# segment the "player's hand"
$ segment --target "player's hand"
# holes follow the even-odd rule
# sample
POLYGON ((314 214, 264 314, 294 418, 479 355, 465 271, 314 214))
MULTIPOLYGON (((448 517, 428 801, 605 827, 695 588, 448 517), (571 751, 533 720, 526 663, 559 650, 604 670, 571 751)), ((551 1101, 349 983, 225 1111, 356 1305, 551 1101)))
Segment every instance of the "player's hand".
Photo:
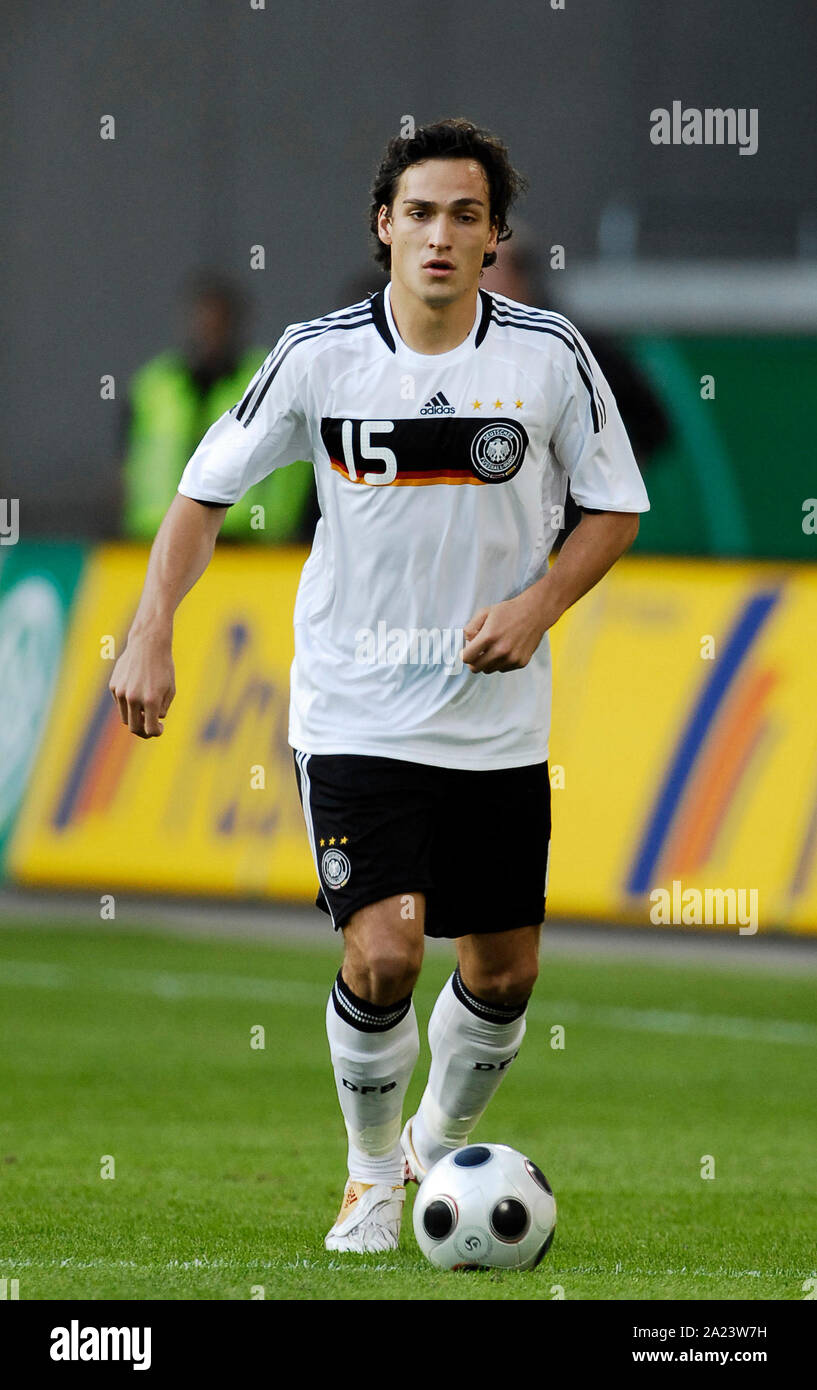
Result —
POLYGON ((156 737, 163 733, 163 726, 159 720, 164 719, 175 694, 175 678, 170 639, 150 634, 130 634, 125 650, 116 662, 109 684, 113 699, 118 706, 122 721, 133 733, 142 738, 156 737))
POLYGON ((538 646, 546 629, 537 604, 526 591, 516 597, 478 611, 463 629, 467 641, 461 653, 461 660, 474 673, 506 672, 521 669, 527 665, 538 646))

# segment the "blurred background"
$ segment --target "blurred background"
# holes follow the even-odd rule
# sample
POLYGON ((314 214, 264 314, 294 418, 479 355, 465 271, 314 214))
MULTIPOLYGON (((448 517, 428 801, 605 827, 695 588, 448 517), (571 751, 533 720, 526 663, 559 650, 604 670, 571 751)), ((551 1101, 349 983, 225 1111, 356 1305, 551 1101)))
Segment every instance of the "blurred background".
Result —
POLYGON ((686 554, 744 554, 812 558, 798 519, 801 497, 811 495, 808 403, 817 380, 817 164, 815 160, 817 15, 808 0, 773 7, 744 0, 565 4, 563 11, 537 0, 475 10, 463 0, 442 7, 420 0, 387 21, 381 4, 359 0, 343 13, 321 0, 258 7, 207 0, 186 4, 52 3, 10 12, 5 79, 10 114, 3 155, 8 196, 0 213, 5 357, 0 495, 18 496, 24 534, 115 537, 123 520, 123 406, 138 369, 191 336, 191 277, 205 271, 234 285, 244 314, 222 332, 236 338, 231 364, 245 377, 253 351, 267 353, 285 326, 347 303, 346 287, 367 270, 380 283, 367 247, 368 190, 382 148, 408 114, 417 124, 459 113, 500 133, 531 185, 521 215, 536 262, 536 292, 592 334, 615 335, 655 389, 674 429, 647 480, 654 499, 637 547, 686 554), (757 150, 651 144, 651 110, 684 107, 757 110, 757 150), (716 376, 715 400, 701 404, 699 378, 716 376), (116 397, 100 399, 102 377, 114 377, 116 397), (564 269, 551 270, 551 247, 564 247, 564 269), (265 269, 251 269, 252 247, 264 247, 265 269), (106 116, 114 119, 113 139, 100 135, 106 116))

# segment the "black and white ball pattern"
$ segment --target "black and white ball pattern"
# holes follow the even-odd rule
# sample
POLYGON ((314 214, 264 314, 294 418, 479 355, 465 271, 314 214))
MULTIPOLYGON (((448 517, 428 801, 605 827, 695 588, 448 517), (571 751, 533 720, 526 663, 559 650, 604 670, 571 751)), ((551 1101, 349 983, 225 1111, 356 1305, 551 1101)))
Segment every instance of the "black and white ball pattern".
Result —
POLYGON ((414 1231, 420 1247, 433 1264, 447 1269, 503 1268, 532 1269, 543 1259, 551 1244, 556 1224, 556 1203, 548 1180, 534 1162, 505 1144, 473 1144, 450 1153, 432 1168, 421 1185, 414 1207, 414 1231))

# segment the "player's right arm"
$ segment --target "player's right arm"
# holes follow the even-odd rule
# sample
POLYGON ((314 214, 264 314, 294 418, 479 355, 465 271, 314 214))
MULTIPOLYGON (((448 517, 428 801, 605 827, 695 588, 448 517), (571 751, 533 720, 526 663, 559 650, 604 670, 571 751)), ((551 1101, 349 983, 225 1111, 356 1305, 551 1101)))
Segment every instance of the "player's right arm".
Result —
POLYGON ((115 664, 109 684, 113 699, 118 705, 122 721, 133 733, 143 738, 162 735, 163 729, 160 720, 164 718, 175 695, 175 678, 172 654, 173 618, 179 603, 201 576, 211 560, 217 536, 228 506, 210 507, 177 492, 163 519, 152 545, 142 595, 128 635, 126 647, 115 664))
POLYGON ((311 446, 299 384, 308 362, 302 350, 316 335, 291 324, 249 383, 241 400, 212 424, 185 467, 175 496, 160 526, 152 546, 144 588, 125 648, 115 666, 108 686, 130 731, 144 738, 161 735, 163 719, 176 693, 172 651, 172 631, 175 609, 209 564, 226 509, 275 469, 310 455, 311 446))

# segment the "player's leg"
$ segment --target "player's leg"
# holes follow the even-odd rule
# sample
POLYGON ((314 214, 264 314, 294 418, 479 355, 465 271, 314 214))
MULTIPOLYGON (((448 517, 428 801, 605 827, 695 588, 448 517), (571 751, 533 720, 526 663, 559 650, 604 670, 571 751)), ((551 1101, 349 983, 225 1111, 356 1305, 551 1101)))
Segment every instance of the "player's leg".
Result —
POLYGON ((470 1132, 478 1122, 519 1052, 526 1029, 526 1007, 538 975, 540 924, 502 932, 468 935, 457 940, 458 966, 437 998, 428 1029, 432 1058, 428 1082, 417 1112, 407 1123, 402 1139, 409 1175, 421 1180, 428 1168, 444 1154, 467 1143, 470 1132))
POLYGON ((420 1047, 411 995, 422 960, 427 889, 431 882, 432 809, 429 769, 407 761, 360 755, 313 755, 295 750, 293 754, 309 841, 321 886, 315 903, 344 935, 345 960, 331 991, 326 1018, 332 1064, 349 1143, 350 1182, 340 1216, 326 1241, 335 1249, 383 1249, 395 1244, 404 1193, 399 1139, 403 1099, 420 1047), (382 1198, 389 1216, 384 1235, 367 1211, 382 1198))
POLYGON ((344 961, 333 986, 327 1009, 327 1032, 339 1100, 349 1139, 348 1163, 350 1179, 362 1181, 402 1181, 402 1162, 399 1144, 402 1103, 420 1050, 412 994, 423 960, 425 895, 411 894, 416 914, 413 919, 401 916, 407 895, 398 895, 370 904, 353 914, 344 931, 344 961))
POLYGON ((540 930, 545 913, 551 823, 549 770, 546 762, 507 769, 446 773, 444 789, 447 797, 441 815, 440 853, 432 857, 432 884, 426 932, 456 938, 458 965, 435 1003, 428 1029, 432 1058, 428 1081, 417 1115, 410 1118, 402 1135, 408 1175, 422 1178, 429 1165, 465 1142, 512 1064, 525 1035, 527 1003, 537 978, 540 930), (482 833, 486 852, 475 855, 475 835, 482 833))
POLYGON ((404 1097, 419 1053, 419 1039, 412 993, 423 960, 425 898, 421 892, 396 895, 368 905, 354 913, 344 929, 344 960, 334 984, 327 1008, 326 1027, 338 1097, 348 1136, 348 1179, 338 1217, 326 1239, 326 1249, 359 1252, 389 1249, 397 1246, 404 1198, 403 1161, 400 1138, 404 1097))

